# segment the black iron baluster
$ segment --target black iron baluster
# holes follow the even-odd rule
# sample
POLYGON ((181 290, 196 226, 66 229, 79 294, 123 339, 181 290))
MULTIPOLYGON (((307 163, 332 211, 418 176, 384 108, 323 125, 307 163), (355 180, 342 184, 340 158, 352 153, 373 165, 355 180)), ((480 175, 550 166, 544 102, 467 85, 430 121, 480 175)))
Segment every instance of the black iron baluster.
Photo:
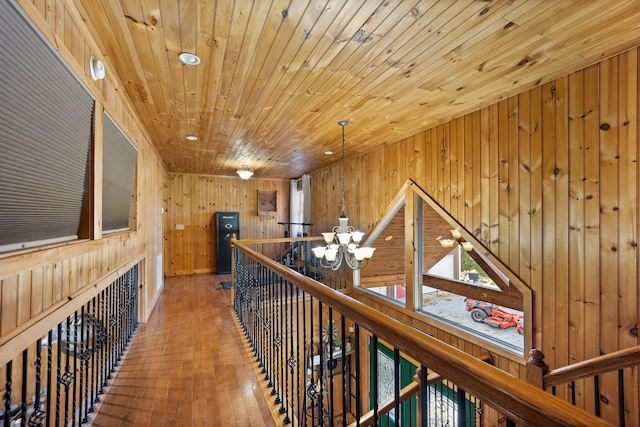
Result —
POLYGON ((72 392, 72 409, 71 413, 72 419, 72 425, 76 425, 76 419, 77 397, 77 383, 76 374, 78 371, 77 363, 78 361, 78 348, 79 344, 78 335, 78 315, 77 310, 74 314, 73 329, 73 372, 72 385, 73 383, 72 392))
POLYGON ((571 391, 571 404, 575 406, 576 404, 575 384, 575 381, 571 381, 569 386, 571 391))
POLYGON ((600 392, 599 375, 595 375, 594 378, 594 400, 595 408, 594 408, 596 417, 597 415, 599 418, 601 414, 600 409, 601 411, 600 404, 600 392))
POLYGON ((328 347, 327 360, 327 371, 326 373, 328 377, 328 395, 329 417, 329 427, 333 427, 335 415, 334 411, 335 409, 333 377, 335 367, 334 366, 335 361, 334 354, 333 325, 334 327, 333 318, 333 311, 332 307, 328 307, 327 340, 328 347))
POLYGON ((429 425, 430 408, 429 401, 428 371, 426 365, 421 365, 420 370, 420 385, 419 385, 421 417, 420 423, 421 427, 428 427, 429 425))
POLYGON ((271 280, 271 274, 269 274, 259 265, 261 278, 266 281, 266 286, 268 286, 269 298, 269 306, 268 308, 269 314, 267 327, 269 336, 269 350, 267 372, 265 379, 268 380, 268 387, 272 387, 272 395, 274 390, 275 385, 274 381, 275 375, 274 369, 275 339, 276 334, 275 330, 277 326, 274 315, 275 298, 274 291, 274 285, 271 280))
POLYGON ((28 421, 28 426, 41 426, 44 419, 44 411, 42 411, 42 401, 41 397, 42 391, 41 375, 42 347, 42 341, 39 337, 36 343, 35 377, 35 388, 34 407, 28 421))
POLYGON ((357 427, 361 426, 360 425, 360 420, 362 416, 362 407, 361 394, 362 390, 361 377, 360 371, 361 367, 360 334, 360 329, 359 324, 355 324, 354 329, 355 364, 355 368, 356 402, 356 421, 357 427))
MULTIPOLYGON (((302 333, 304 334, 304 320, 301 321, 301 314, 300 299, 304 298, 304 294, 296 285, 296 323, 295 321, 296 329, 296 351, 295 355, 297 366, 297 376, 293 377, 297 379, 294 384, 296 385, 294 396, 293 403, 297 402, 297 408, 293 411, 299 422, 301 419, 301 398, 300 400, 301 393, 304 393, 304 363, 301 363, 300 351, 301 335, 300 327, 302 327, 303 329, 302 333)), ((304 299, 302 299, 303 305, 302 309, 304 309, 304 299)))
POLYGON ((263 307, 263 289, 259 281, 254 276, 250 279, 255 291, 255 299, 254 326, 254 353, 258 367, 262 368, 262 348, 264 328, 262 324, 263 312, 262 313, 263 307))
POLYGON ((97 316, 96 304, 98 300, 99 294, 91 299, 91 315, 94 320, 94 327, 92 337, 92 348, 93 348, 91 360, 91 377, 90 381, 91 387, 91 392, 89 397, 91 405, 90 404, 88 412, 91 413, 95 412, 97 400, 98 369, 97 371, 98 362, 97 364, 98 350, 99 346, 98 342, 100 331, 100 323, 97 316))
POLYGON ((60 322, 57 326, 57 347, 56 382, 56 390, 55 413, 56 414, 55 421, 55 425, 58 426, 60 422, 61 389, 60 391, 62 375, 61 371, 62 357, 62 353, 61 349, 62 345, 62 325, 60 322))
POLYGON ((47 339, 48 337, 47 354, 47 375, 46 398, 46 406, 44 411, 46 415, 46 427, 50 427, 51 423, 51 393, 52 389, 53 365, 53 329, 48 331, 47 339))
POLYGON ((29 366, 28 357, 28 349, 24 349, 22 353, 22 375, 21 394, 20 417, 23 426, 27 419, 27 394, 28 372, 28 364, 29 366))
POLYGON ((346 348, 347 341, 346 336, 346 328, 345 317, 342 315, 340 315, 341 330, 340 333, 342 338, 341 353, 341 378, 342 382, 341 386, 342 408, 342 424, 347 426, 347 375, 348 375, 346 363, 347 359, 346 348))
POLYGON ((291 367, 291 378, 287 367, 290 367, 290 359, 288 353, 289 348, 292 352, 292 324, 291 322, 293 315, 290 309, 290 304, 292 300, 292 284, 288 281, 284 284, 285 294, 284 304, 285 310, 285 316, 284 320, 285 324, 285 330, 284 334, 285 338, 285 344, 283 354, 283 359, 285 371, 285 384, 283 396, 283 403, 284 411, 280 410, 280 412, 286 414, 283 421, 285 425, 291 422, 289 415, 289 408, 291 403, 288 397, 293 395, 290 392, 292 385, 289 383, 293 381, 293 373, 291 367))
POLYGON ((279 368, 278 387, 278 396, 275 403, 282 405, 279 410, 281 414, 285 412, 283 394, 286 390, 285 379, 286 349, 283 349, 283 343, 286 338, 285 326, 283 309, 283 303, 286 308, 286 301, 284 295, 284 281, 278 274, 279 289, 278 293, 279 297, 278 305, 279 319, 278 342, 277 341, 278 349, 278 364, 279 368))
POLYGON ((466 394, 464 390, 458 387, 457 388, 457 423, 459 427, 462 427, 466 426, 466 394))
MULTIPOLYGON (((278 283, 276 280, 276 275, 269 271, 268 276, 272 283, 273 298, 272 305, 273 332, 272 355, 272 379, 271 377, 272 388, 271 395, 276 396, 278 391, 277 390, 279 386, 278 363, 277 359, 278 357, 279 322, 277 303, 279 297, 278 292, 278 283)), ((277 396, 275 402, 279 404, 277 396)))
MULTIPOLYGON (((301 380, 302 384, 301 397, 302 402, 299 408, 298 415, 298 420, 300 420, 301 425, 307 425, 308 388, 310 384, 309 377, 310 373, 310 369, 308 365, 307 342, 307 310, 306 295, 305 291, 302 291, 302 347, 302 362, 301 366, 302 370, 301 380)), ((299 361, 300 360, 300 353, 299 356, 299 361)))
POLYGON ((126 310, 125 303, 126 275, 120 278, 117 293, 117 299, 118 327, 118 337, 117 356, 115 366, 119 366, 122 358, 126 336, 126 310))
POLYGON ((115 285, 115 281, 107 288, 107 292, 106 313, 108 317, 108 325, 109 331, 108 346, 106 350, 106 359, 104 388, 109 385, 109 381, 112 377, 113 356, 115 347, 115 318, 113 308, 113 292, 115 285))
POLYGON ((318 388, 319 390, 317 394, 318 398, 317 404, 319 415, 319 420, 321 425, 324 425, 325 414, 324 401, 324 395, 326 391, 325 374, 325 366, 326 361, 322 345, 323 310, 322 302, 318 299, 318 326, 317 324, 318 332, 318 356, 319 361, 318 366, 318 388))
POLYGON ((104 341, 100 353, 100 381, 101 385, 99 395, 104 394, 104 390, 107 385, 108 356, 109 354, 108 350, 111 339, 110 338, 111 334, 108 310, 108 288, 105 288, 101 293, 101 319, 105 329, 104 341))
POLYGON ((249 275, 255 279, 262 290, 262 312, 261 326, 263 333, 263 339, 261 360, 262 364, 262 372, 265 377, 265 381, 270 382, 271 378, 271 362, 270 357, 272 349, 273 343, 272 339, 273 335, 271 314, 272 298, 272 294, 269 281, 265 271, 257 265, 254 264, 252 268, 253 274, 249 275))
MULTIPOLYGON (((71 324, 70 317, 67 317, 66 321, 66 325, 65 338, 66 339, 65 346, 65 371, 61 378, 62 384, 65 390, 64 401, 64 426, 68 425, 69 421, 69 386, 73 377, 73 373, 70 372, 70 350, 69 345, 71 324)), ((62 342, 60 336, 59 338, 59 346, 62 342)))
POLYGON ((619 424, 620 427, 625 427, 625 409, 624 380, 623 369, 618 369, 618 402, 619 424))
MULTIPOLYGON (((78 390, 78 398, 79 408, 78 412, 79 424, 81 424, 83 419, 83 405, 83 399, 82 399, 85 389, 84 385, 85 379, 85 356, 87 349, 85 341, 86 328, 85 307, 81 306, 81 314, 79 320, 79 325, 76 322, 76 333, 79 326, 80 328, 80 335, 79 339, 74 340, 76 349, 79 349, 79 353, 75 356, 80 359, 78 390)), ((75 390, 74 392, 74 398, 75 396, 75 390)))
POLYGON ((11 415, 11 409, 12 377, 12 371, 13 361, 9 361, 6 365, 5 391, 4 396, 4 427, 10 427, 11 415))

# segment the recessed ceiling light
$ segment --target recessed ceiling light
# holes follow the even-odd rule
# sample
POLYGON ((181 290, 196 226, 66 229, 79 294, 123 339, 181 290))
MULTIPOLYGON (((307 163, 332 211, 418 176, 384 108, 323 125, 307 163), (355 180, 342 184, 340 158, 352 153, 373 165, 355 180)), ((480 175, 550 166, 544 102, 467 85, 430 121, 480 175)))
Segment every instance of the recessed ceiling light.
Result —
POLYGON ((331 151, 325 151, 324 154, 326 155, 330 155, 334 153, 331 151))
POLYGON ((191 65, 198 65, 200 62, 200 58, 194 54, 186 52, 183 52, 179 54, 180 61, 181 60, 184 64, 191 65))
POLYGON ((186 139, 190 141, 195 141, 199 138, 198 137, 193 135, 190 135, 186 136, 186 139))

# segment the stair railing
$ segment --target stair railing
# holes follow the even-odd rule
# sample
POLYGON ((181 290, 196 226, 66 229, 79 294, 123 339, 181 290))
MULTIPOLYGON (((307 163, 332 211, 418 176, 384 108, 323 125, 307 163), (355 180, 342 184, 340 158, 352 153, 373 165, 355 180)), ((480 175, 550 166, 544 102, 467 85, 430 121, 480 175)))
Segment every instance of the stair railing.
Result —
MULTIPOLYGON (((418 362, 425 378, 420 383, 420 411, 412 410, 420 413, 420 420, 406 422, 402 425, 428 425, 430 405, 427 399, 429 393, 426 372, 435 372, 457 387, 457 396, 473 395, 506 416, 508 424, 559 426, 605 426, 607 422, 515 377, 345 295, 270 259, 239 241, 232 239, 234 250, 233 284, 233 307, 251 346, 285 422, 301 425, 347 425, 363 416, 366 405, 363 399, 367 392, 364 388, 371 387, 373 395, 377 396, 378 382, 374 374, 370 385, 361 379, 366 359, 366 344, 360 342, 361 335, 371 334, 376 352, 378 339, 394 347, 393 368, 398 373, 400 352, 418 362), (308 364, 301 349, 320 340, 325 343, 327 351, 318 355, 319 363, 308 364), (339 340, 347 333, 353 335, 354 348, 349 349, 339 340), (310 368, 317 369, 322 382, 307 381, 310 368), (334 322, 339 325, 337 334, 331 333, 331 326, 334 322), (337 415, 327 409, 342 407, 342 413, 337 415), (352 418, 345 413, 355 407, 352 418)), ((399 408, 401 386, 396 376, 392 385, 395 408, 399 408)), ((377 358, 371 359, 372 372, 378 372, 377 358)), ((374 423, 380 415, 374 405, 374 423)))
POLYGON ((530 352, 530 357, 527 363, 527 378, 528 382, 544 390, 551 388, 552 394, 556 395, 558 386, 568 385, 570 395, 569 400, 573 405, 577 405, 576 385, 579 380, 592 380, 586 383, 585 392, 592 391, 593 408, 585 408, 592 409, 595 416, 602 416, 602 404, 612 407, 611 411, 617 412, 618 425, 625 427, 626 421, 625 398, 630 397, 625 392, 625 370, 631 375, 631 369, 640 365, 640 346, 634 347, 617 351, 573 364, 550 370, 544 359, 544 354, 539 350, 533 348, 530 352), (602 393, 601 384, 603 376, 615 374, 616 385, 612 388, 617 390, 617 396, 607 396, 602 393))
POLYGON ((98 283, 84 288, 67 301, 45 313, 24 328, 7 335, 0 344, 0 355, 4 364, 0 369, 4 389, 0 388, 2 403, 0 410, 0 426, 6 427, 23 426, 79 426, 89 422, 125 351, 137 327, 138 311, 139 265, 135 260, 124 269, 119 269, 98 283))

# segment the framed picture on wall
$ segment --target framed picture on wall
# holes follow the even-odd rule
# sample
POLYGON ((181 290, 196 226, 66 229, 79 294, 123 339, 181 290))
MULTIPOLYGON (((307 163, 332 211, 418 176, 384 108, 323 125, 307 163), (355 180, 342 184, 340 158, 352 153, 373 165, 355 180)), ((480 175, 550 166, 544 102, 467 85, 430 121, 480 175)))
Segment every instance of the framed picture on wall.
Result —
POLYGON ((262 191, 258 190, 257 194, 258 216, 275 216, 277 211, 277 191, 262 191))

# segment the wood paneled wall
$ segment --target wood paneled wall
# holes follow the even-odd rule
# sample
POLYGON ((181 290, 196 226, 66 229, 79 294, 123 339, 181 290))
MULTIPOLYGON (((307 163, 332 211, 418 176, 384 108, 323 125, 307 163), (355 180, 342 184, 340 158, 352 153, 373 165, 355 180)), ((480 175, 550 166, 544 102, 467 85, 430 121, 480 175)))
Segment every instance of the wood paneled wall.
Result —
POLYGON ((289 221, 289 202, 290 182, 286 180, 251 179, 245 180, 234 177, 213 176, 182 174, 171 174, 168 183, 165 222, 165 274, 172 275, 207 273, 216 272, 215 212, 240 212, 240 239, 264 239, 285 237, 285 227, 277 223, 289 221), (277 210, 274 216, 258 216, 257 191, 275 191, 277 196, 277 210), (176 230, 176 224, 184 224, 184 230, 176 230))
POLYGON ((135 230, 101 238, 15 252, 0 255, 0 344, 4 347, 10 335, 29 326, 52 310, 64 310, 65 304, 84 289, 109 279, 112 272, 137 260, 143 262, 140 276, 143 289, 140 299, 142 321, 148 316, 158 291, 156 260, 162 252, 162 220, 163 194, 167 174, 145 132, 138 123, 130 103, 122 96, 124 92, 107 68, 107 78, 94 83, 89 74, 89 56, 103 58, 72 3, 66 0, 48 1, 18 0, 20 5, 57 50, 61 56, 95 96, 97 109, 104 107, 136 146, 138 150, 136 182, 135 230))
MULTIPOLYGON (((638 254, 639 231, 638 194, 640 190, 638 164, 638 49, 634 49, 558 79, 372 152, 346 159, 347 211, 353 224, 366 232, 378 221, 387 204, 408 177, 414 180, 530 286, 533 292, 534 307, 526 321, 534 321, 534 346, 542 350, 551 368, 565 365, 638 344, 637 329, 639 315, 638 254)), ((312 173, 314 235, 333 225, 338 214, 340 165, 312 173)), ((465 347, 467 343, 448 333, 444 338, 453 345, 465 347)))

